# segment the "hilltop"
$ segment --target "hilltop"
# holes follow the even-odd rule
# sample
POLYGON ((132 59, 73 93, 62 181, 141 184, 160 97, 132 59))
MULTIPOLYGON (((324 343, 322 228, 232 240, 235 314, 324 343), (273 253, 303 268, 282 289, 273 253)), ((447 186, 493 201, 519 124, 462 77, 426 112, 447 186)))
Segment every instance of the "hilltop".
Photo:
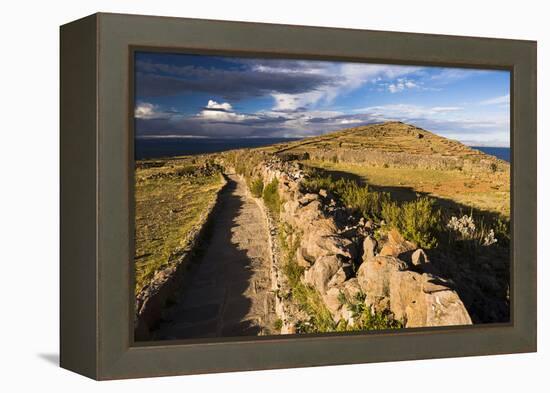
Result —
MULTIPOLYGON (((374 189, 391 192, 396 199, 403 201, 414 199, 418 193, 438 198, 438 202, 446 208, 454 209, 458 213, 470 213, 471 209, 508 216, 510 211, 510 167, 509 163, 453 140, 442 137, 422 128, 400 122, 387 122, 346 129, 289 143, 277 144, 269 147, 253 149, 263 155, 276 155, 286 160, 295 160, 307 167, 322 170, 335 179, 346 177, 369 185, 374 189)), ((251 153, 247 150, 246 156, 251 160, 251 153)))
POLYGON ((346 129, 289 143, 275 145, 261 150, 272 152, 281 155, 289 155, 304 156, 312 160, 345 162, 384 166, 391 166, 433 169, 454 169, 470 171, 509 171, 509 164, 499 159, 467 146, 457 141, 448 139, 421 128, 400 122, 386 122, 346 129))

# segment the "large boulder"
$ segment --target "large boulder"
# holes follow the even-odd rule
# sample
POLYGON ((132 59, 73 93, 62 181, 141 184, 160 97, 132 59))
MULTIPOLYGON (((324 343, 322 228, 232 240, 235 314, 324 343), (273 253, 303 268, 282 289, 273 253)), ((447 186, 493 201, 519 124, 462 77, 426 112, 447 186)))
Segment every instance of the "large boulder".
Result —
POLYGON ((329 255, 339 255, 347 259, 354 259, 356 255, 355 248, 351 240, 332 234, 325 234, 324 231, 317 231, 313 228, 308 232, 304 231, 304 235, 301 242, 301 246, 304 254, 316 260, 321 257, 329 255))
POLYGON ((329 255, 318 258, 311 268, 305 271, 304 276, 304 281, 317 289, 322 294, 326 293, 329 286, 329 283, 333 278, 341 269, 343 265, 342 261, 335 255, 329 255))
POLYGON ((455 325, 467 325, 472 323, 470 317, 457 293, 451 289, 451 284, 430 274, 421 274, 407 269, 407 264, 399 259, 389 256, 377 256, 364 262, 359 268, 357 277, 359 285, 366 296, 366 304, 377 312, 390 311, 396 319, 404 322, 406 327, 444 326, 455 325))
POLYGON ((377 256, 363 262, 359 268, 357 274, 358 283, 365 294, 369 305, 373 306, 375 309, 384 308, 384 306, 380 307, 380 303, 389 296, 390 285, 390 281, 393 275, 397 272, 407 270, 407 264, 397 258, 389 256, 377 256))

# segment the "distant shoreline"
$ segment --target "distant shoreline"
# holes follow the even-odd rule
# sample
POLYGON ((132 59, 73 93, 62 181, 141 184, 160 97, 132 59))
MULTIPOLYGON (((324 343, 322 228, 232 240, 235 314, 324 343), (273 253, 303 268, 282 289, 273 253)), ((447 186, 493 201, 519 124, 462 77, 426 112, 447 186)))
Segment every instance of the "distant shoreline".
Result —
MULTIPOLYGON (((168 137, 140 138, 135 139, 135 160, 172 157, 186 155, 193 155, 209 153, 215 153, 234 149, 263 147, 279 143, 290 142, 302 139, 303 138, 176 138, 168 135, 168 137)), ((470 146, 472 148, 496 157, 510 163, 510 148, 502 147, 470 146)))
POLYGON ((193 155, 210 153, 214 153, 241 148, 252 148, 263 147, 279 143, 292 142, 303 138, 192 138, 157 137, 153 138, 135 138, 135 160, 172 157, 186 155, 193 155))

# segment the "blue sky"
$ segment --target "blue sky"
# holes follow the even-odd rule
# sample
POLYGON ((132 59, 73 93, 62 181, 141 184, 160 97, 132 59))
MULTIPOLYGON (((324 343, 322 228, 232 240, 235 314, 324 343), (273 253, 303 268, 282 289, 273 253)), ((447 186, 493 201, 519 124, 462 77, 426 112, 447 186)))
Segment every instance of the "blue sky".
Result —
POLYGON ((136 132, 137 136, 224 137, 238 138, 279 137, 307 137, 345 128, 392 120, 407 122, 444 136, 475 146, 509 146, 509 90, 510 80, 509 72, 505 71, 320 61, 247 58, 138 52, 135 59, 135 106, 136 132))

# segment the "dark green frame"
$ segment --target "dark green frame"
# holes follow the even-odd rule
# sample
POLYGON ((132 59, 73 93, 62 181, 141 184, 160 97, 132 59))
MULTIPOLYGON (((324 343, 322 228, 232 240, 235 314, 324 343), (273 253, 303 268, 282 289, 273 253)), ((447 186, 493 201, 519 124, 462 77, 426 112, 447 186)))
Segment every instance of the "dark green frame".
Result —
POLYGON ((95 379, 111 379, 242 370, 266 369, 511 353, 536 352, 536 42, 511 40, 232 22, 111 14, 101 13, 61 26, 61 366, 95 379), (133 131, 132 54, 137 47, 152 50, 355 61, 400 64, 418 64, 503 69, 511 70, 512 188, 512 318, 511 323, 465 327, 408 329, 397 332, 370 332, 350 334, 235 338, 222 340, 151 343, 137 345, 133 343, 132 270, 133 131))

